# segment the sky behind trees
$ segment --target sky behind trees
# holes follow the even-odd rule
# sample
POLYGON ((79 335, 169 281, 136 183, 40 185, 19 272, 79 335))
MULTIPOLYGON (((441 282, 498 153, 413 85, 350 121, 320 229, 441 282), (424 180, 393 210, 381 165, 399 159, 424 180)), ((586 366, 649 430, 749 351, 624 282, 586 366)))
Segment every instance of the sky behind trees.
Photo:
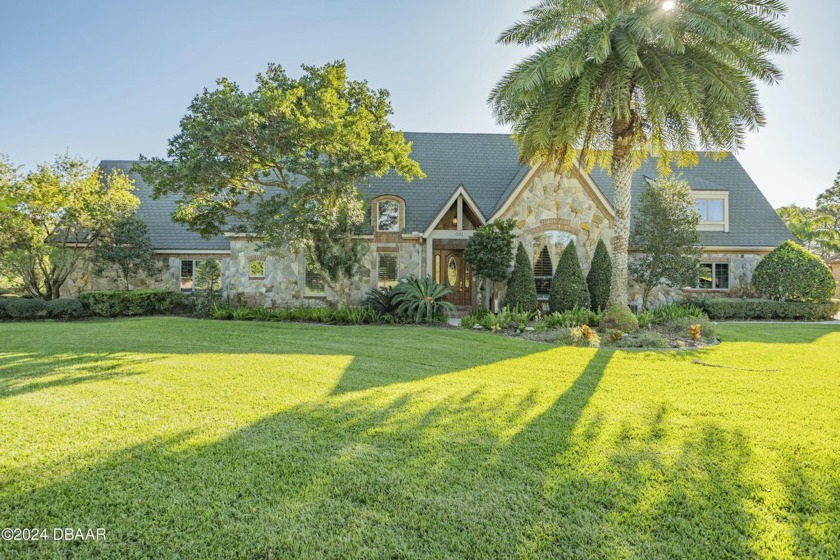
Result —
MULTIPOLYGON (((27 168, 65 151, 91 159, 135 159, 140 155, 165 155, 166 140, 173 135, 192 97, 224 75, 248 89, 269 61, 279 63, 296 76, 301 63, 320 65, 336 59, 346 59, 351 77, 391 91, 395 126, 407 131, 508 132, 494 122, 485 99, 500 76, 527 53, 522 49, 494 44, 497 36, 535 2, 531 0, 427 0, 423 2, 391 2, 383 0, 236 1, 188 0, 133 3, 108 1, 66 2, 18 2, 3 6, 7 28, 0 37, 0 75, 4 84, 0 106, 0 151, 27 168)), ((780 85, 762 88, 762 101, 768 116, 768 126, 748 138, 746 149, 736 156, 775 206, 794 203, 813 206, 815 197, 830 186, 840 166, 840 37, 834 26, 840 19, 840 3, 833 0, 789 0, 790 13, 785 22, 802 41, 797 54, 779 60, 786 77, 780 85)))

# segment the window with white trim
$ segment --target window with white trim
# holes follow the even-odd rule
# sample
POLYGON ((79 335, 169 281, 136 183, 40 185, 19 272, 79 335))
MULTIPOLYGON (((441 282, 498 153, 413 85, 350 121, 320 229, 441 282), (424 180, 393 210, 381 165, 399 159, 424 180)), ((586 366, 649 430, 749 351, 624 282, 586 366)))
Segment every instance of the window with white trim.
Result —
POLYGON ((304 277, 304 296, 309 297, 321 297, 325 296, 325 285, 323 277, 317 266, 308 258, 306 258, 305 272, 304 277))
POLYGON ((695 207, 700 219, 698 229, 702 231, 729 231, 729 201, 728 192, 714 191, 693 191, 692 195, 695 201, 695 207))
POLYGON ((390 287, 397 284, 398 253, 394 252, 384 252, 378 253, 377 274, 377 284, 379 288, 390 287))
POLYGON ((729 289, 729 263, 701 263, 699 271, 699 275, 697 285, 697 289, 704 289, 725 290, 729 289))
POLYGON ((382 232, 399 232, 400 214, 399 201, 391 199, 380 200, 377 204, 377 231, 382 232))

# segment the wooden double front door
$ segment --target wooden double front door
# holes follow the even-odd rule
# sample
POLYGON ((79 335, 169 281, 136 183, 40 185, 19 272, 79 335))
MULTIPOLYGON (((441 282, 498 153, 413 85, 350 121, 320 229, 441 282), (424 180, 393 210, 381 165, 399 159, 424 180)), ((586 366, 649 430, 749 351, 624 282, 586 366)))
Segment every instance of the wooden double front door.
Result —
POLYGON ((434 280, 450 288, 453 292, 446 299, 457 306, 472 306, 473 279, 470 265, 463 260, 464 249, 434 249, 434 280))

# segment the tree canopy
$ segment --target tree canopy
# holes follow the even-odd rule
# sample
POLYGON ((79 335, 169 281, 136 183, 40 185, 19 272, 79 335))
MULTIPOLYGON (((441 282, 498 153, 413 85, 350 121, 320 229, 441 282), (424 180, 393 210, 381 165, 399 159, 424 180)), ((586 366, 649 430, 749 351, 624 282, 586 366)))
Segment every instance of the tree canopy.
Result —
POLYGON ((132 194, 134 188, 130 178, 116 169, 104 177, 100 169, 81 159, 63 155, 57 157, 54 162, 41 164, 33 171, 22 176, 15 172, 0 182, 0 199, 14 199, 12 211, 0 213, 0 238, 4 242, 0 254, 0 267, 6 272, 22 278, 25 289, 32 296, 48 300, 58 298, 60 289, 84 253, 119 220, 133 213, 140 201, 132 194))
POLYGON ((642 305, 646 308, 651 291, 658 283, 681 286, 693 284, 696 277, 701 251, 697 244, 699 240, 698 228, 699 219, 689 185, 683 181, 671 178, 662 178, 648 185, 640 198, 638 211, 631 238, 631 246, 638 254, 630 264, 631 275, 642 287, 642 305))
POLYGON ((840 174, 839 172, 832 186, 818 196, 816 208, 803 207, 795 205, 790 205, 778 208, 777 213, 793 235, 797 237, 806 249, 822 257, 827 257, 840 252, 840 174))
POLYGON ((329 278, 347 280, 347 272, 355 272, 360 252, 353 235, 365 219, 364 205, 357 189, 359 183, 393 170, 408 181, 424 175, 418 164, 410 158, 411 146, 388 120, 392 110, 386 89, 372 90, 365 81, 348 80, 344 61, 320 66, 303 66, 300 78, 292 78, 278 65, 270 63, 266 72, 258 74, 256 90, 247 92, 226 78, 219 79, 214 90, 206 90, 194 98, 180 124, 180 132, 168 141, 167 159, 142 157, 137 172, 154 187, 156 195, 176 194, 179 202, 173 219, 186 224, 189 229, 207 235, 239 230, 260 235, 264 244, 290 246, 296 250, 311 250, 324 241, 333 251, 311 255, 329 278))
POLYGON ((154 248, 145 222, 136 215, 130 215, 117 221, 110 230, 102 235, 94 247, 93 258, 98 274, 112 277, 120 281, 127 291, 130 286, 130 281, 140 273, 145 273, 152 277, 160 271, 160 266, 154 255, 154 248))
POLYGON ((632 170, 652 152, 659 156, 660 169, 666 173, 672 161, 682 165, 697 163, 696 149, 712 152, 735 151, 743 146, 745 134, 765 124, 766 118, 758 98, 757 82, 774 84, 783 76, 772 57, 791 52, 799 42, 778 20, 787 11, 783 0, 680 0, 672 4, 654 0, 542 0, 500 36, 499 43, 536 47, 536 52, 510 70, 493 89, 489 99, 498 122, 512 125, 524 161, 545 161, 561 169, 579 160, 588 166, 599 164, 610 169, 613 177, 616 233, 613 243, 612 303, 626 306, 632 170))
POLYGON ((468 240, 464 255, 464 259, 471 264, 473 272, 488 283, 488 294, 492 297, 494 306, 496 301, 497 291, 496 283, 507 281, 511 271, 511 262, 514 256, 513 249, 515 237, 513 230, 516 224, 512 218, 505 220, 497 220, 479 227, 468 240))

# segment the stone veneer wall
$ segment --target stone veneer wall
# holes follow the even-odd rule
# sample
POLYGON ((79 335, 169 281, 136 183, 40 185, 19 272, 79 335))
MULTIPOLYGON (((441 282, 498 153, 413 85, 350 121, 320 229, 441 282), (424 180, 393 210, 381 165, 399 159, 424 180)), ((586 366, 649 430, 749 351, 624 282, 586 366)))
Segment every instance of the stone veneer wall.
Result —
MULTIPOLYGON (((734 254, 722 253, 702 253, 701 262, 729 263, 729 289, 722 292, 737 292, 749 289, 753 273, 763 254, 743 253, 734 254)), ((647 306, 654 307, 671 303, 684 299, 687 294, 679 288, 661 284, 653 288, 647 306)), ((638 283, 631 281, 628 292, 629 303, 641 307, 642 299, 642 290, 638 283)), ((722 291, 692 290, 688 294, 699 295, 706 293, 720 295, 722 291)))
MULTIPOLYGON (((85 292, 103 290, 116 290, 125 289, 122 283, 114 279, 113 274, 109 277, 95 274, 94 266, 89 258, 83 258, 62 287, 60 292, 62 297, 74 297, 85 292)), ((176 257, 160 257, 160 262, 162 269, 161 273, 151 278, 146 272, 130 280, 130 289, 169 289, 178 290, 180 277, 180 259, 176 257)))
POLYGON ((836 297, 840 300, 840 260, 838 260, 833 262, 829 265, 833 273, 834 277, 836 281, 836 297))
MULTIPOLYGON (((546 245, 551 256, 552 266, 556 268, 561 254, 570 239, 574 238, 580 262, 587 273, 598 241, 602 238, 609 249, 614 235, 609 216, 603 212, 577 178, 570 174, 557 174, 552 171, 545 171, 530 182, 506 211, 502 218, 513 218, 516 222, 515 232, 518 241, 522 242, 533 262, 538 252, 546 245)), ((501 297, 505 299, 503 287, 501 297)))
POLYGON ((609 248, 614 234, 607 215, 601 211, 590 195, 576 177, 567 174, 559 175, 551 171, 546 171, 531 181, 501 218, 513 218, 516 222, 515 233, 532 257, 542 244, 542 239, 552 232, 566 233, 564 241, 549 247, 554 267, 569 237, 574 237, 580 259, 585 271, 587 271, 599 239, 603 239, 609 248))
MULTIPOLYGON (((327 286, 323 296, 305 296, 305 257, 288 249, 267 248, 259 249, 259 242, 251 239, 231 239, 231 257, 223 266, 223 288, 231 300, 237 299, 250 305, 259 305, 269 307, 278 307, 294 305, 322 305, 337 302, 336 292, 327 286), (254 260, 264 260, 264 278, 250 278, 250 262, 254 260)), ((419 273, 422 260, 422 246, 418 243, 397 243, 379 244, 371 243, 362 263, 359 274, 352 283, 350 297, 352 303, 359 304, 369 289, 376 286, 377 247, 396 248, 399 254, 398 265, 398 277, 419 273)))

